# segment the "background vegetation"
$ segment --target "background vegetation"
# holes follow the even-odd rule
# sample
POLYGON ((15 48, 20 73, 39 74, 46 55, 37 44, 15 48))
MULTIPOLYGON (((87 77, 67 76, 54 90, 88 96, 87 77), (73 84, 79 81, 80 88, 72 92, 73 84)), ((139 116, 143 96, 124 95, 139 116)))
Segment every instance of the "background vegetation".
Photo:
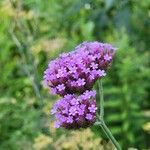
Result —
POLYGON ((108 141, 99 128, 93 127, 89 129, 78 131, 55 130, 53 127, 53 119, 50 115, 49 112, 52 105, 58 97, 50 95, 48 89, 44 88, 42 83, 43 77, 43 72, 47 65, 48 61, 58 56, 59 53, 72 50, 76 44, 86 41, 91 41, 96 40, 111 43, 118 48, 116 56, 111 69, 103 80, 105 99, 105 118, 107 123, 114 135, 121 144, 124 150, 133 147, 141 150, 150 149, 150 56, 149 48, 150 46, 150 9, 149 11, 150 1, 146 0, 141 1, 135 0, 50 0, 1 0, 0 3, 0 150, 22 150, 26 149, 31 150, 44 150, 48 149, 55 150, 72 150, 81 149, 85 150, 114 149, 108 141))

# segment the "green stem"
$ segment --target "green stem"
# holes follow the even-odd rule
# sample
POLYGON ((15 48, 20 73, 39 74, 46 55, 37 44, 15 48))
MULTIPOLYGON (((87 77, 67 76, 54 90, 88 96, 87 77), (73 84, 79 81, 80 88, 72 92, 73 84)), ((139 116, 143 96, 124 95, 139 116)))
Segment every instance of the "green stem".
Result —
POLYGON ((103 119, 104 115, 104 98, 103 94, 104 96, 103 91, 102 80, 99 80, 98 82, 98 86, 100 99, 100 118, 103 119))
POLYGON ((109 129, 106 125, 104 121, 102 121, 101 126, 104 132, 114 145, 115 146, 117 150, 121 150, 121 148, 119 144, 114 137, 109 129))
POLYGON ((104 100, 103 91, 102 82, 100 79, 98 82, 99 93, 100 99, 100 114, 98 118, 98 119, 100 123, 99 124, 106 135, 112 143, 113 143, 117 150, 121 150, 121 148, 119 144, 113 136, 111 132, 107 126, 106 125, 103 119, 104 115, 104 100))

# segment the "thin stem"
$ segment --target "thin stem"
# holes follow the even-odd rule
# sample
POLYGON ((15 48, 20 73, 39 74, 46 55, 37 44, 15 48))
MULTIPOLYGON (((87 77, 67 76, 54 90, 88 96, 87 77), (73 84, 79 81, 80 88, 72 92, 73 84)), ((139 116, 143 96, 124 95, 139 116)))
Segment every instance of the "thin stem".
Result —
POLYGON ((113 136, 111 132, 107 126, 106 125, 103 119, 104 117, 104 98, 103 93, 102 80, 99 80, 98 83, 99 92, 100 100, 100 115, 98 117, 99 122, 95 125, 100 125, 102 129, 106 135, 114 145, 115 146, 117 150, 121 150, 121 148, 119 144, 113 136))
POLYGON ((98 82, 98 86, 100 99, 100 118, 103 119, 104 115, 104 98, 103 94, 104 96, 103 91, 102 80, 99 80, 98 82))
POLYGON ((104 132, 114 145, 115 146, 117 150, 121 150, 121 148, 119 144, 114 137, 109 129, 106 125, 104 121, 102 121, 101 126, 104 132))

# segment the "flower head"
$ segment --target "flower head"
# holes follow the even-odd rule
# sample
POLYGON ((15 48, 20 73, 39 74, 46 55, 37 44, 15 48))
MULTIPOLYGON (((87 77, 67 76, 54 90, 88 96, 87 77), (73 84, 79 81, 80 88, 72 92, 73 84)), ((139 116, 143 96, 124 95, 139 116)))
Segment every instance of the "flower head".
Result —
POLYGON ((106 75, 106 71, 110 65, 113 59, 115 53, 115 49, 112 45, 98 42, 83 42, 75 48, 75 50, 71 52, 62 54, 57 58, 49 63, 48 67, 44 73, 44 83, 49 87, 53 89, 52 92, 60 95, 63 96, 67 94, 80 93, 82 93, 87 90, 91 89, 93 85, 98 78, 101 78, 106 75))
POLYGON ((56 102, 51 111, 51 113, 55 115, 56 121, 55 126, 56 128, 63 127, 68 129, 85 128, 93 124, 96 120, 96 108, 97 110, 96 103, 96 98, 95 91, 87 91, 82 94, 83 95, 78 96, 74 95, 69 95, 63 96, 65 97, 61 99, 56 102), (84 97, 85 95, 86 97, 86 98, 84 97))

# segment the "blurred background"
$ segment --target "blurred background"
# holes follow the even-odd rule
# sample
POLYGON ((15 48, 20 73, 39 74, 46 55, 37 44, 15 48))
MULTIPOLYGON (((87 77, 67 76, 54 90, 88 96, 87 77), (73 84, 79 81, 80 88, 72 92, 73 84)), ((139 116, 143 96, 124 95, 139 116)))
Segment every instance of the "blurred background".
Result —
POLYGON ((150 149, 150 50, 150 1, 146 0, 54 0, 0 0, 0 150, 93 150, 114 150, 113 146, 108 140, 99 127, 93 127, 89 129, 74 131, 67 131, 63 129, 54 129, 53 124, 54 120, 50 114, 50 109, 54 103, 59 97, 50 95, 49 90, 43 87, 43 73, 46 68, 49 61, 57 57, 60 53, 70 51, 78 44, 84 41, 92 41, 96 40, 113 44, 118 50, 112 66, 107 75, 103 80, 105 99, 105 119, 107 124, 116 138, 120 143, 124 149, 135 148, 141 150, 146 150, 150 149))

